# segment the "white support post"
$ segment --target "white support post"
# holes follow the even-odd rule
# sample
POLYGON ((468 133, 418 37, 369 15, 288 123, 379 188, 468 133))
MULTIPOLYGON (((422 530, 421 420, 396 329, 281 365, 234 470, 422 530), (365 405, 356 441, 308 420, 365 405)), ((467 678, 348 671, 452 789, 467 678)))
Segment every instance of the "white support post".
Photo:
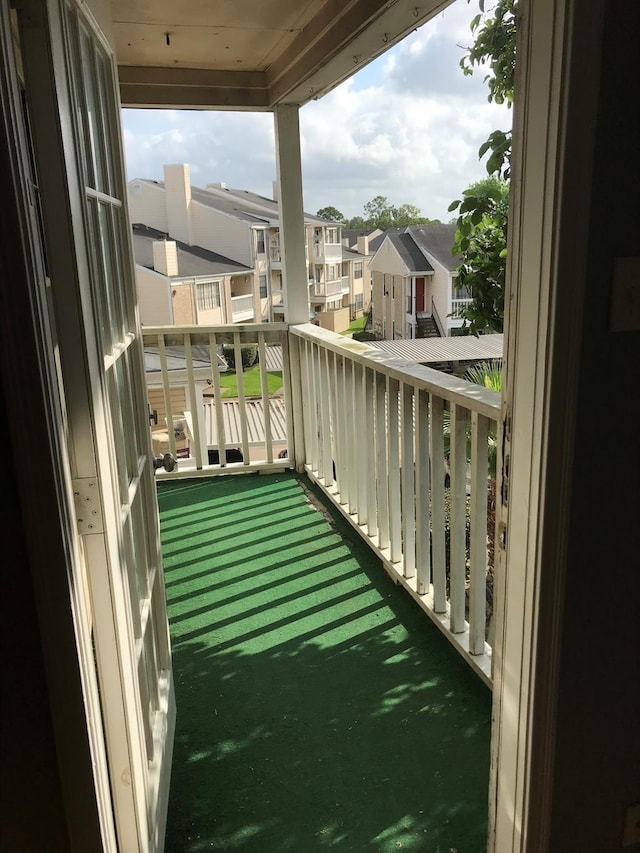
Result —
POLYGON ((280 221, 280 239, 282 262, 285 321, 291 324, 309 323, 309 309, 308 276, 306 263, 299 120, 299 107, 294 104, 278 104, 274 110, 277 172, 280 195, 279 199, 280 221))

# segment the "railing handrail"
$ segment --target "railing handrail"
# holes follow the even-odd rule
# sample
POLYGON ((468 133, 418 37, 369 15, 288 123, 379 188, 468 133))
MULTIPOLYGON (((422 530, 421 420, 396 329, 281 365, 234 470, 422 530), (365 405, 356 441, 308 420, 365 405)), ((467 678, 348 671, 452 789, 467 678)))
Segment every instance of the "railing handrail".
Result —
POLYGON ((434 298, 432 297, 431 306, 432 316, 437 327, 442 337, 446 337, 446 329, 442 322, 436 307, 434 298))
POLYGON ((501 397, 499 393, 467 381, 416 363, 388 355, 366 343, 352 340, 312 324, 305 324, 290 327, 289 332, 298 337, 320 343, 332 352, 353 360, 360 364, 377 370, 401 382, 410 380, 412 384, 421 389, 437 395, 450 402, 476 412, 496 421, 500 419, 501 407, 501 397))
POLYGON ((242 300, 248 301, 253 305, 253 294, 249 293, 250 294, 243 294, 231 297, 231 303, 238 303, 242 300))

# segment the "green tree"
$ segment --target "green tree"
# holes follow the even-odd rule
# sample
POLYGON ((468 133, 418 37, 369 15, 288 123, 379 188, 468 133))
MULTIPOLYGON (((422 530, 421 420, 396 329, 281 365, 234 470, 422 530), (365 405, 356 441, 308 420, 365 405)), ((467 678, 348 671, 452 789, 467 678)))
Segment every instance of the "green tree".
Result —
POLYGON ((378 195, 364 205, 364 216, 369 227, 384 230, 393 226, 397 209, 390 203, 386 197, 378 195))
POLYGON ((496 176, 492 176, 475 183, 465 191, 462 199, 453 203, 459 210, 453 251, 462 257, 455 283, 458 289, 463 289, 471 295, 472 300, 464 310, 463 317, 472 335, 488 329, 494 332, 502 332, 504 317, 504 294, 506 266, 509 195, 509 183, 496 176))
MULTIPOLYGON (((488 154, 486 166, 490 179, 473 185, 464 192, 463 197, 450 204, 449 211, 458 210, 456 237, 453 252, 462 256, 458 271, 458 286, 470 288, 473 300, 462 313, 469 331, 476 335, 482 330, 503 331, 504 293, 508 215, 508 200, 511 152, 511 131, 495 130, 478 150, 480 159, 488 154)), ((514 87, 517 0, 498 0, 489 11, 485 11, 485 0, 479 0, 480 13, 470 22, 475 41, 459 64, 467 76, 478 66, 487 65, 489 70, 485 78, 489 89, 488 101, 512 106, 514 87)))
POLYGON ((327 206, 318 210, 316 216, 327 221, 345 224, 347 220, 341 212, 336 208, 332 206, 327 206))

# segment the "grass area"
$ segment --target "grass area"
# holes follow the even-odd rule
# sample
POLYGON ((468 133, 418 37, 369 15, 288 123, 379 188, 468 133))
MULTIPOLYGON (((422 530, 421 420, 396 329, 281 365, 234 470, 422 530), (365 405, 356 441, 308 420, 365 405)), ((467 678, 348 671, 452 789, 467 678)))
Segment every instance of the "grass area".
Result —
POLYGON ((364 331, 367 319, 367 315, 365 314, 360 317, 352 321, 347 329, 343 332, 341 334, 347 335, 356 332, 364 331))
MULTIPOLYGON (((249 397, 253 396, 258 397, 262 395, 260 369, 259 364, 244 371, 244 388, 245 396, 249 397)), ((237 376, 235 371, 228 371, 220 375, 221 394, 222 398, 234 398, 238 396, 238 389, 237 376)), ((282 371, 267 371, 267 381, 269 394, 273 394, 281 388, 283 384, 282 371)))

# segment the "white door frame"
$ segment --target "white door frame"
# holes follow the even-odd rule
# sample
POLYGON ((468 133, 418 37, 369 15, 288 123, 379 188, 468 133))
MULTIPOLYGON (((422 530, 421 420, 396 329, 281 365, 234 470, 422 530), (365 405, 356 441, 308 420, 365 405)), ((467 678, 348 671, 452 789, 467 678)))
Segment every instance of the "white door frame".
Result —
POLYGON ((489 850, 499 853, 545 849, 550 823, 558 668, 562 637, 561 619, 571 498, 570 486, 580 351, 592 162, 596 115, 603 0, 579 9, 577 0, 519 0, 519 11, 509 252, 505 309, 505 386, 503 392, 504 458, 508 459, 508 483, 502 478, 499 489, 508 490, 507 503, 501 507, 507 547, 499 549, 496 598, 504 604, 496 613, 489 850))
POLYGON ((70 467, 64 430, 66 415, 56 356, 56 324, 50 309, 47 274, 38 209, 38 179, 32 172, 31 151, 20 100, 15 48, 8 5, 3 4, 0 14, 0 98, 5 119, 0 140, 0 169, 5 192, 3 226, 0 232, 0 254, 12 297, 4 301, 0 319, 3 372, 13 380, 4 387, 19 478, 20 493, 13 498, 20 503, 25 529, 38 533, 27 537, 29 565, 21 568, 31 574, 38 619, 37 625, 24 625, 25 630, 40 634, 55 741, 66 746, 56 750, 68 833, 75 848, 117 851, 102 718, 87 602, 89 593, 77 539, 70 467))

